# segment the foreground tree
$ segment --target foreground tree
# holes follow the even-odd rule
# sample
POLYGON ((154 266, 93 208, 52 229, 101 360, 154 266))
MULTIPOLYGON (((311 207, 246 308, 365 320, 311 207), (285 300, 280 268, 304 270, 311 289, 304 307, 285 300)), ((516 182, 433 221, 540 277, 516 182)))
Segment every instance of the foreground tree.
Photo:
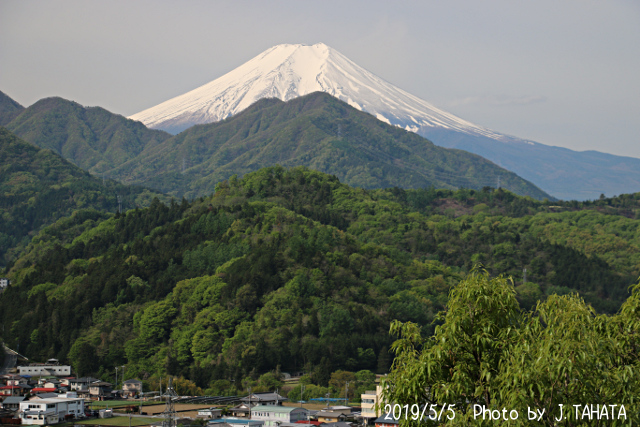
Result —
POLYGON ((491 278, 485 271, 474 271, 451 291, 446 311, 437 316, 440 322, 431 338, 423 339, 416 324, 393 322, 391 332, 400 336, 391 349, 397 354, 392 370, 385 382, 385 400, 396 405, 387 408, 395 409, 404 425, 418 424, 421 415, 437 417, 447 425, 545 425, 549 426, 608 425, 639 425, 638 401, 640 394, 640 335, 640 284, 633 287, 632 295, 615 316, 596 316, 592 308, 576 295, 552 296, 538 305, 533 312, 522 312, 516 300, 513 284, 505 278, 491 278))

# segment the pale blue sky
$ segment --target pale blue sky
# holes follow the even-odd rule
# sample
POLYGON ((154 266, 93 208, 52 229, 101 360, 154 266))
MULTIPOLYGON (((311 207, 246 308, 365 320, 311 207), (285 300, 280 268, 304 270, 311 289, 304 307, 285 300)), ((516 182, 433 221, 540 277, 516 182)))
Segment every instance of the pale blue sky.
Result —
POLYGON ((634 0, 439 1, 194 1, 46 1, 4 0, 0 2, 0 90, 27 107, 42 97, 59 96, 90 106, 98 105, 118 114, 130 115, 213 80, 277 43, 326 43, 370 71, 433 104, 477 124, 519 137, 578 150, 595 150, 640 158, 640 1, 634 0))

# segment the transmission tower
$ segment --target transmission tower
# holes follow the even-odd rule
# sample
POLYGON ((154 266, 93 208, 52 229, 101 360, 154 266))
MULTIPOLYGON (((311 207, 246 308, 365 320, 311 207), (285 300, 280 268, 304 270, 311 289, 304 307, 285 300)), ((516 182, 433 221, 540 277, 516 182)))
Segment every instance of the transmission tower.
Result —
POLYGON ((162 395, 166 400, 165 411, 163 412, 164 418, 162 425, 162 427, 176 427, 176 413, 175 409, 174 398, 178 397, 177 394, 173 388, 172 382, 172 378, 170 377, 165 393, 162 395))

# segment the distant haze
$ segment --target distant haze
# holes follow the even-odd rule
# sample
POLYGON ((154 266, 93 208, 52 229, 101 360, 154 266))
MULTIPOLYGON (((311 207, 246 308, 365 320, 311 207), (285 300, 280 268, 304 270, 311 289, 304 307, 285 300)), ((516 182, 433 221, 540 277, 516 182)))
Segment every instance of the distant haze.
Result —
POLYGON ((594 150, 640 158, 640 3, 635 0, 597 1, 593 0, 520 2, 506 1, 427 1, 423 2, 345 1, 302 2, 294 1, 247 2, 237 1, 192 1, 188 2, 138 1, 83 2, 77 1, 42 2, 3 0, 0 4, 0 89, 25 107, 44 97, 59 96, 87 105, 98 105, 127 117, 199 86, 225 74, 271 46, 283 43, 326 43, 366 69, 405 90, 478 125, 538 142, 580 150, 594 150))

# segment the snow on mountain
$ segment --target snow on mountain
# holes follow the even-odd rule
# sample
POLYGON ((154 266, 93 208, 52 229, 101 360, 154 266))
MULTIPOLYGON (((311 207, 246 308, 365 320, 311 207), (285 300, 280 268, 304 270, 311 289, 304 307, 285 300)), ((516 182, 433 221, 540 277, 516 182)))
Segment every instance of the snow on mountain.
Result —
POLYGON ((416 132, 430 128, 441 128, 504 141, 512 139, 503 135, 473 124, 435 107, 427 102, 389 83, 354 63, 339 52, 322 43, 313 45, 285 44, 270 48, 227 74, 198 88, 129 117, 142 122, 149 127, 161 129, 176 133, 193 125, 220 121, 243 110, 261 98, 278 98, 284 101, 318 91, 326 92, 360 110, 368 112, 382 121, 416 132))

